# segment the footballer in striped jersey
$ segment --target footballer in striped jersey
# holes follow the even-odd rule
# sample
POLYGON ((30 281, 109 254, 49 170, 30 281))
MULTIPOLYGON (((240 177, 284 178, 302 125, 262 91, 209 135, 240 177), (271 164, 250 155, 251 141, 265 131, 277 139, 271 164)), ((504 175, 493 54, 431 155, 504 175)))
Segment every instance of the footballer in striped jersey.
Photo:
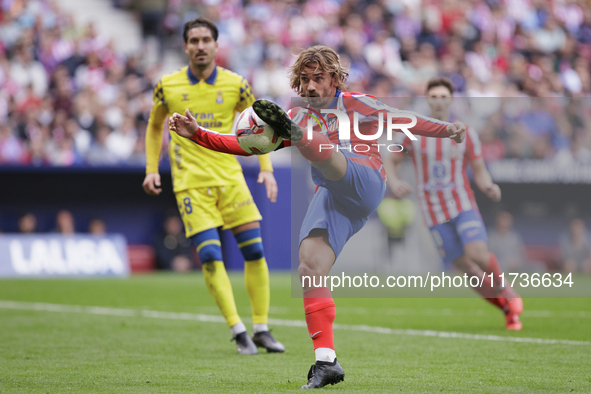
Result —
MULTIPOLYGON (((405 113, 390 117, 383 114, 388 111, 401 112, 387 107, 371 96, 345 91, 346 70, 340 63, 338 54, 329 47, 319 45, 304 50, 290 69, 290 85, 308 103, 302 108, 292 109, 291 116, 274 103, 264 100, 255 101, 252 108, 284 141, 283 146, 293 145, 312 164, 312 177, 317 187, 304 219, 299 236, 299 263, 298 272, 302 280, 304 308, 308 331, 314 346, 316 361, 308 373, 308 383, 301 388, 317 388, 344 381, 344 372, 336 358, 333 333, 333 323, 336 314, 334 302, 329 287, 315 287, 309 279, 307 283, 304 278, 325 278, 346 242, 363 227, 384 196, 386 186, 382 161, 377 148, 370 145, 377 143, 376 132, 385 126, 379 122, 381 111, 382 121, 400 124, 408 123, 409 118, 414 119, 409 129, 411 133, 442 138, 452 138, 461 143, 465 137, 465 126, 460 123, 450 123, 405 113), (344 138, 338 125, 343 120, 338 114, 345 115, 345 122, 355 126, 354 121, 358 120, 358 132, 350 133, 349 138, 344 138), (309 136, 306 129, 310 118, 316 116, 318 121, 309 136)), ((238 146, 237 138, 201 128, 187 110, 184 116, 175 113, 170 120, 172 130, 206 148, 231 154, 251 155, 238 146)))
MULTIPOLYGON (((477 133, 471 128, 467 126, 466 143, 459 144, 452 140, 425 138, 420 136, 415 140, 405 139, 399 141, 411 157, 414 165, 419 204, 425 221, 430 230, 442 258, 446 266, 453 264, 468 275, 482 277, 488 282, 474 289, 505 313, 505 325, 508 330, 521 330, 522 326, 519 317, 523 309, 523 301, 511 287, 502 288, 500 276, 502 273, 495 255, 488 250, 486 229, 482 221, 467 174, 467 166, 471 165, 476 186, 493 201, 501 201, 501 190, 492 180, 482 157, 480 140, 477 133), (492 284, 488 275, 492 273, 492 284)), ((431 111, 432 118, 452 120, 450 116, 450 107, 452 102, 453 86, 450 80, 444 77, 437 77, 427 83, 426 99, 431 111)), ((404 159, 403 154, 391 154, 385 162, 389 186, 395 198, 402 198, 412 191, 411 186, 396 176, 396 165, 404 159)))

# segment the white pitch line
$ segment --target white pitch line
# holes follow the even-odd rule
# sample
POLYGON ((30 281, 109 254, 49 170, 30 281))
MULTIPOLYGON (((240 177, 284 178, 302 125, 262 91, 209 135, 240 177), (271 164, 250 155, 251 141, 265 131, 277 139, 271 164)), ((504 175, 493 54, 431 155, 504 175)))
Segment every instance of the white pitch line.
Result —
MULTIPOLYGON (((116 316, 141 317, 174 320, 182 320, 219 323, 225 323, 225 319, 221 316, 178 312, 172 312, 101 307, 27 302, 9 301, 0 301, 0 309, 26 310, 53 312, 77 313, 116 316)), ((427 330, 400 329, 363 325, 335 324, 333 329, 393 335, 465 339, 506 342, 571 345, 591 345, 591 341, 580 341, 556 339, 551 339, 486 335, 427 330)), ((268 322, 272 325, 292 327, 306 327, 306 322, 301 320, 293 320, 270 318, 268 322)))
MULTIPOLYGON (((445 317, 468 316, 485 316, 490 314, 490 310, 477 309, 475 310, 455 310, 447 308, 435 309, 388 308, 378 308, 372 309, 364 307, 338 307, 339 315, 364 315, 375 314, 395 316, 441 316, 445 317)), ((560 311, 538 310, 530 310, 526 309, 521 316, 529 318, 561 318, 584 319, 591 319, 591 312, 583 311, 560 311)), ((290 313, 289 308, 278 308, 273 314, 290 313)), ((217 307, 212 307, 212 311, 217 311, 217 307)), ((244 310, 247 311, 246 307, 244 310)))

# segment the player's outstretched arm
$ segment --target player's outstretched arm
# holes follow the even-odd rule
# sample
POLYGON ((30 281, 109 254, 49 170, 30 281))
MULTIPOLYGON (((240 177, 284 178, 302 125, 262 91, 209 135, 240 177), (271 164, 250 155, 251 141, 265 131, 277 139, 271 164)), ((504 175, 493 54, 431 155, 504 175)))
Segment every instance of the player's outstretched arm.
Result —
MULTIPOLYGON (((204 147, 216 151, 235 155, 250 156, 252 155, 243 150, 238 144, 234 135, 222 134, 200 127, 188 109, 186 109, 185 116, 176 113, 171 116, 169 120, 169 125, 170 129, 182 136, 191 140, 204 147)), ((278 190, 277 183, 274 177, 271 164, 269 159, 264 160, 260 157, 262 163, 266 163, 261 166, 261 170, 257 182, 265 185, 268 199, 272 202, 276 202, 278 190)))
POLYGON ((169 128, 181 136, 189 139, 201 146, 214 151, 235 155, 248 156, 252 155, 241 148, 236 140, 235 136, 230 134, 223 134, 200 127, 197 122, 187 108, 184 116, 175 112, 169 119, 169 128))
POLYGON ((448 137, 452 139, 457 143, 463 143, 466 137, 466 126, 461 122, 448 123, 439 121, 428 117, 417 116, 417 123, 413 128, 409 128, 411 132, 420 135, 439 138, 446 138, 448 137))
MULTIPOLYGON (((450 123, 431 118, 411 111, 397 109, 383 103, 373 97, 365 95, 359 95, 353 100, 348 102, 350 109, 354 109, 357 112, 366 116, 378 116, 377 113, 383 111, 393 114, 391 121, 396 129, 409 131, 413 134, 438 138, 450 138, 461 144, 465 139, 466 133, 466 128, 464 124, 460 122, 450 123)), ((384 127, 388 127, 387 122, 388 116, 384 116, 383 119, 385 123, 384 127)))
MULTIPOLYGON (((430 137, 443 138, 449 137, 457 143, 463 143, 466 137, 466 127, 463 123, 459 122, 450 123, 444 122, 417 114, 413 112, 408 112, 416 117, 417 121, 416 125, 408 129, 414 134, 430 137)), ((408 123, 408 118, 400 122, 401 124, 408 123)), ((394 118, 394 123, 398 123, 396 118, 394 118)))
POLYGON ((195 119, 187 108, 185 111, 185 116, 175 112, 169 119, 169 128, 174 131, 181 136, 190 139, 193 135, 199 128, 199 126, 195 119))

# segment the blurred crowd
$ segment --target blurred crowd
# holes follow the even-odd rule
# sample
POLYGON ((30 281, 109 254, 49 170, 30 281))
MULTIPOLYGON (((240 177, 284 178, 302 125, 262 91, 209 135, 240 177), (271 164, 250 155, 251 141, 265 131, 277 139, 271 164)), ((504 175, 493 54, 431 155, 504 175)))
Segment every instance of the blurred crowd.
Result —
POLYGON ((256 93, 278 99, 291 94, 285 77, 285 69, 294 59, 291 55, 310 45, 323 44, 337 49, 344 63, 350 65, 349 90, 371 93, 379 97, 394 95, 423 95, 426 80, 440 74, 451 78, 459 94, 476 97, 528 95, 533 96, 583 96, 591 93, 591 81, 589 77, 589 62, 591 58, 591 9, 587 1, 567 0, 389 0, 367 1, 360 0, 256 1, 243 2, 231 0, 170 0, 164 23, 177 38, 183 22, 201 14, 218 22, 220 29, 220 62, 251 80, 256 93))
POLYGON ((99 236, 106 235, 106 225, 104 221, 97 217, 92 217, 86 222, 87 226, 85 231, 80 231, 80 228, 77 228, 75 218, 71 211, 65 209, 61 209, 56 214, 54 220, 45 221, 45 226, 39 226, 37 215, 32 211, 28 211, 23 213, 18 217, 16 233, 24 234, 49 233, 68 235, 79 233, 86 233, 99 236))
POLYGON ((112 41, 97 32, 93 24, 83 26, 77 25, 74 16, 60 10, 54 2, 46 0, 3 0, 0 9, 0 163, 11 164, 66 166, 87 165, 142 164, 144 160, 142 130, 145 129, 151 106, 152 69, 144 69, 137 57, 126 57, 116 52, 112 41))
MULTIPOLYGON (((300 50, 314 44, 324 44, 338 50, 343 63, 349 65, 349 90, 370 93, 378 97, 397 96, 422 96, 428 78, 440 75, 449 76, 456 88, 455 96, 476 97, 571 97, 577 99, 561 105, 569 111, 556 118, 556 105, 529 103, 516 120, 500 112, 492 113, 477 129, 487 147, 486 159, 567 157, 571 161, 589 162, 591 134, 586 121, 591 114, 584 98, 591 94, 591 2, 583 0, 313 0, 309 1, 229 0, 114 0, 114 5, 138 11, 144 34, 158 37, 162 48, 173 48, 182 53, 182 25, 189 20, 201 15, 217 22, 220 31, 218 63, 248 78, 257 97, 273 99, 286 106, 293 95, 286 77, 286 69, 300 50), (540 119, 540 114, 555 119, 550 127, 540 119), (518 122, 522 127, 506 128, 507 119, 518 122)), ((143 65, 139 56, 125 56, 116 52, 111 41, 97 32, 92 25, 78 26, 73 15, 64 13, 50 0, 2 0, 0 13, 0 163, 67 166, 76 165, 142 165, 144 161, 143 135, 152 101, 151 88, 160 75, 158 65, 143 65)))
MULTIPOLYGON (((481 142, 483 159, 488 163, 503 159, 517 159, 542 160, 566 168, 576 164, 591 165, 591 99, 573 97, 455 97, 451 107, 451 118, 461 120, 478 132, 481 142)), ((409 108, 419 113, 429 114, 429 108, 424 98, 392 98, 385 101, 398 108, 409 108)))
POLYGON ((513 228, 513 217, 509 212, 503 211, 496 215, 494 227, 488 229, 489 240, 488 244, 490 251, 496 255, 500 265, 505 272, 514 272, 533 271, 537 272, 554 271, 591 273, 591 236, 583 219, 576 217, 569 219, 568 230, 559 235, 560 245, 543 246, 542 253, 536 253, 535 246, 530 246, 530 253, 528 253, 527 248, 520 233, 513 228))

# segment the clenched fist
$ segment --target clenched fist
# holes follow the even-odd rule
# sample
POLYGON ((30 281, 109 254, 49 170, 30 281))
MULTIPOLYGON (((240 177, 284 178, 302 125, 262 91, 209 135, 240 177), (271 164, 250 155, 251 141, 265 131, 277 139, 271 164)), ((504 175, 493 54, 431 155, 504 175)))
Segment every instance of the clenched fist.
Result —
POLYGON ((466 127, 463 123, 459 122, 455 122, 447 126, 447 131, 450 136, 451 140, 452 139, 457 143, 461 143, 465 140, 466 132, 466 127))

